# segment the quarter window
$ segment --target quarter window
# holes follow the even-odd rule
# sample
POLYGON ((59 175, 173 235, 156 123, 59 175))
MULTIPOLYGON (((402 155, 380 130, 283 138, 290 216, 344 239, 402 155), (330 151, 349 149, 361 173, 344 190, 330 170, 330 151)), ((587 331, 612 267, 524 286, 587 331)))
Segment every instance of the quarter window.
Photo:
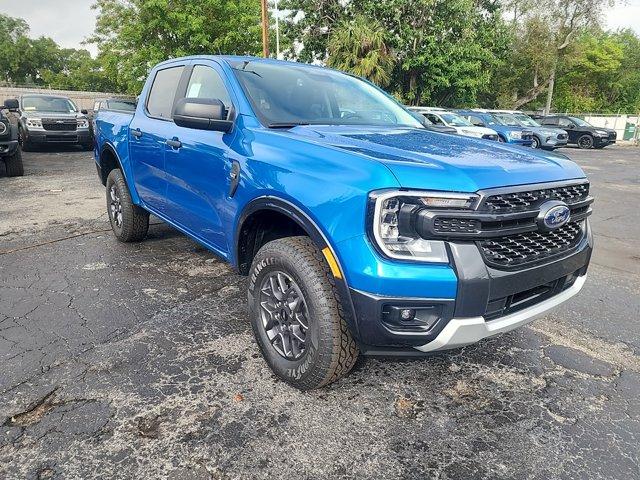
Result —
POLYGON ((164 69, 157 72, 147 101, 147 109, 149 114, 154 117, 164 118, 168 119, 172 117, 172 110, 177 87, 185 67, 181 66, 164 69))

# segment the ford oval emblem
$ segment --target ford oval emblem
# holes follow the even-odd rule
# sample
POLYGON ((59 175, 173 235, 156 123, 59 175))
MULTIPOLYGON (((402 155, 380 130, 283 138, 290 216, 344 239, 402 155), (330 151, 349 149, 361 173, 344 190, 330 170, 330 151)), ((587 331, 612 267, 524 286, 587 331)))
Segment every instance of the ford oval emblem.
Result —
POLYGON ((538 223, 541 228, 545 230, 551 230, 556 229, 566 224, 569 220, 571 216, 571 212, 568 206, 564 202, 556 201, 551 201, 543 204, 540 208, 540 213, 538 217, 538 223))

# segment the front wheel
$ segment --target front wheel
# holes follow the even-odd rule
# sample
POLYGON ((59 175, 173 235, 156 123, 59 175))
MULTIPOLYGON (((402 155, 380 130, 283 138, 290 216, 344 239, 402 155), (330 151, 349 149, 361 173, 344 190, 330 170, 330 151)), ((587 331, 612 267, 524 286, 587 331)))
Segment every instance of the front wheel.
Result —
POLYGON ((263 357, 276 375, 299 390, 307 390, 322 387, 339 379, 350 371, 358 357, 358 347, 348 328, 333 276, 321 252, 308 237, 289 237, 268 242, 260 249, 252 263, 248 294, 250 318, 255 337, 263 357))
POLYGON ((578 147, 582 149, 591 149, 593 146, 593 137, 590 135, 582 135, 578 140, 578 147))
POLYGON ((27 135, 24 129, 20 127, 19 132, 19 143, 22 150, 23 151, 31 151, 33 148, 32 144, 27 140, 27 135))
POLYGON ((532 139, 532 141, 531 148, 536 149, 540 148, 541 144, 540 140, 536 137, 534 136, 532 139))
POLYGON ((6 173, 8 177, 24 176, 24 169, 21 151, 19 146, 12 155, 5 157, 6 173))
POLYGON ((113 169, 108 176, 106 184, 106 194, 107 208, 112 229, 117 239, 123 242, 130 242, 141 241, 147 235, 149 224, 149 213, 132 202, 131 197, 122 172, 118 169, 113 169))

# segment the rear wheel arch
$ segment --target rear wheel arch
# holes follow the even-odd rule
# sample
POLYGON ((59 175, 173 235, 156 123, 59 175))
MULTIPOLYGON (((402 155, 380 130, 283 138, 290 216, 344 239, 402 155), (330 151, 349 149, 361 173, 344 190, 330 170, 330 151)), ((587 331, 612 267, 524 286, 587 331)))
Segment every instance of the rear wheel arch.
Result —
POLYGON ((114 169, 119 169, 124 172, 119 157, 116 152, 111 145, 107 144, 103 146, 100 152, 100 160, 99 164, 100 178, 103 185, 106 185, 107 179, 110 173, 114 169))

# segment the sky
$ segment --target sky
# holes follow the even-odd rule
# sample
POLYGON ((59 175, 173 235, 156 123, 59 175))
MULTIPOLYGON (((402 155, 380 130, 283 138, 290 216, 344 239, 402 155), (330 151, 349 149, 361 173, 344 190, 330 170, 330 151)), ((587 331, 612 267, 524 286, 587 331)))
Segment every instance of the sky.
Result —
MULTIPOLYGON (((88 37, 94 31, 96 11, 90 8, 94 0, 0 0, 0 13, 15 17, 21 17, 29 23, 32 37, 48 36, 54 39, 59 45, 69 48, 87 48, 95 57, 96 51, 95 45, 81 45, 82 41, 88 37)), ((606 12, 606 27, 613 29, 628 27, 632 28, 640 35, 640 0, 628 0, 623 4, 618 4, 606 12)))

